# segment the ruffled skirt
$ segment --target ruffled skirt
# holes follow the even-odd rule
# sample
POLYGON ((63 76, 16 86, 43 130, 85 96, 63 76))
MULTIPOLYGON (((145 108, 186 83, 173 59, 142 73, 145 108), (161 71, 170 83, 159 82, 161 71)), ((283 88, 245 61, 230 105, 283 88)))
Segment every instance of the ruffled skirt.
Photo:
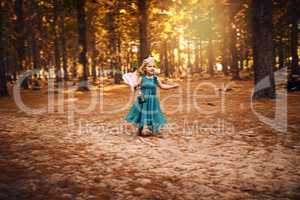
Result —
POLYGON ((129 122, 133 124, 139 128, 143 128, 147 126, 151 131, 155 133, 160 131, 159 130, 167 123, 167 121, 164 115, 161 110, 159 101, 156 95, 144 95, 145 101, 141 103, 136 99, 129 112, 125 118, 124 119, 129 122))

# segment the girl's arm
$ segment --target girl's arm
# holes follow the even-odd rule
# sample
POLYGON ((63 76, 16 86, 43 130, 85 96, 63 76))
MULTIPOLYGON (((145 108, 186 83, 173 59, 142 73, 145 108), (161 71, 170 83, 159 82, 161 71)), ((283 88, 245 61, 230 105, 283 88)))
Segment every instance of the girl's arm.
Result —
POLYGON ((172 85, 162 83, 158 77, 157 78, 158 84, 161 89, 169 89, 176 88, 180 85, 176 84, 172 85))

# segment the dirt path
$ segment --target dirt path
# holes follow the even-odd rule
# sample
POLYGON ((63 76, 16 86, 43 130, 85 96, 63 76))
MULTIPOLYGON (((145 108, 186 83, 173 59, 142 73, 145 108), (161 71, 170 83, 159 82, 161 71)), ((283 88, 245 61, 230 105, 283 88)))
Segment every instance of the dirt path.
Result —
MULTIPOLYGON (((210 80, 198 82, 194 80, 191 84, 181 81, 182 90, 161 92, 162 105, 170 123, 163 131, 163 138, 154 137, 142 138, 134 137, 134 129, 121 120, 129 108, 114 114, 101 113, 99 104, 90 114, 75 114, 73 127, 69 123, 66 112, 36 115, 28 115, 18 110, 10 99, 0 99, 1 110, 0 115, 0 171, 0 199, 74 199, 78 200, 127 199, 263 199, 300 199, 300 137, 299 133, 300 123, 299 93, 292 93, 288 98, 288 130, 285 134, 275 130, 259 121, 250 108, 250 92, 251 82, 241 82, 234 85, 226 92, 224 106, 220 97, 202 98, 201 94, 211 94, 210 80), (174 94, 183 94, 168 99, 164 98, 174 94), (198 83, 210 83, 200 88, 198 83), (176 114, 171 112, 178 108, 176 114), (197 105, 192 102, 194 97, 197 105), (198 88, 199 93, 193 93, 198 88)), ((128 98, 128 88, 121 86, 107 87, 104 93, 104 110, 111 111, 124 105, 128 98)), ((27 91, 23 95, 27 105, 38 107, 47 105, 46 93, 27 91)), ((266 116, 272 116, 274 112, 274 101, 260 101, 255 103, 255 109, 266 116)), ((89 96, 79 93, 73 99, 76 105, 84 107, 89 104, 89 96)), ((66 91, 64 102, 55 102, 55 107, 64 104, 66 109, 70 100, 66 91)), ((220 80, 212 82, 219 88, 228 80, 220 80)))

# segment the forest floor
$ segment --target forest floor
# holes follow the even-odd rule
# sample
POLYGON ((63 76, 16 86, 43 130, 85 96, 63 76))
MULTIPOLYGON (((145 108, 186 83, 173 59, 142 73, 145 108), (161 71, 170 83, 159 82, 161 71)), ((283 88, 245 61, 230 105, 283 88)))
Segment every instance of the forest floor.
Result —
MULTIPOLYGON (((7 200, 39 199, 94 200, 171 199, 177 200, 212 199, 300 199, 300 92, 289 93, 287 98, 288 120, 287 130, 282 132, 262 122, 257 115, 274 117, 276 100, 260 100, 251 103, 251 95, 252 81, 238 81, 232 82, 225 78, 201 79, 194 78, 192 82, 185 80, 176 80, 182 86, 178 89, 160 91, 161 105, 169 123, 162 131, 162 137, 135 137, 135 128, 124 122, 123 118, 129 110, 129 89, 124 85, 113 85, 105 84, 102 104, 98 101, 95 109, 85 113, 73 113, 74 109, 68 106, 73 104, 80 108, 90 106, 91 92, 77 92, 73 97, 66 87, 63 93, 64 99, 57 101, 58 92, 54 92, 55 100, 48 113, 36 114, 27 114, 18 108, 11 97, 0 98, 0 199, 7 200), (215 94, 214 89, 221 93, 222 85, 230 83, 225 95, 215 94), (213 95, 208 98, 201 95, 213 95), (251 104, 257 113, 253 112, 251 104)), ((25 105, 36 108, 48 107, 47 90, 37 91, 28 90, 21 92, 25 105)), ((280 109, 279 120, 284 119, 284 108, 280 109)), ((98 86, 91 91, 99 91, 98 86)))

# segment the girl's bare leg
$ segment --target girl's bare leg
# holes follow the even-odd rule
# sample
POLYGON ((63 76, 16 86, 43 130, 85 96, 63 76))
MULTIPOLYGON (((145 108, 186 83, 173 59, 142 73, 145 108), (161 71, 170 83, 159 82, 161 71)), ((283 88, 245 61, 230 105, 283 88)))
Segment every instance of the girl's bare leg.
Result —
POLYGON ((137 132, 137 136, 142 136, 143 127, 139 127, 137 132))

